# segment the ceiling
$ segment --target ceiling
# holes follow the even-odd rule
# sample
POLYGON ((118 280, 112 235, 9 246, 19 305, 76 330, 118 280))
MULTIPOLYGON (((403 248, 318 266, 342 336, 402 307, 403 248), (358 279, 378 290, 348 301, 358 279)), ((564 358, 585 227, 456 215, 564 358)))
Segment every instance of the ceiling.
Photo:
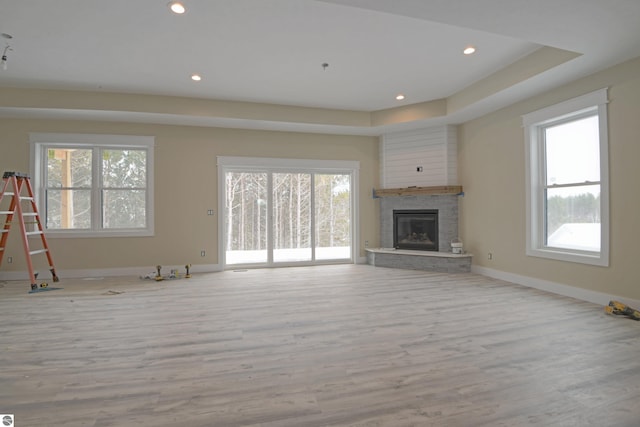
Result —
MULTIPOLYGON (((13 37, 0 39, 2 49, 8 42, 7 71, 0 70, 0 89, 4 87, 173 96, 257 104, 355 111, 382 118, 367 125, 336 126, 329 122, 308 123, 221 116, 194 117, 187 114, 173 114, 175 123, 370 134, 427 125, 432 122, 458 123, 640 55, 640 0, 627 0, 323 0, 184 0, 187 11, 183 16, 170 13, 166 0, 0 0, 0 31, 13 37), (445 106, 439 113, 396 119, 396 113, 439 101, 445 106), (470 44, 476 47, 476 54, 465 56, 461 51, 470 44), (495 85, 504 80, 506 70, 515 70, 511 82, 495 85), (538 69, 543 53, 552 60, 538 69), (191 74, 200 73, 202 82, 191 81, 191 74), (400 92, 407 97, 400 102, 394 98, 400 92)), ((126 115, 127 111, 87 111, 80 108, 27 108, 0 102, 0 117, 42 116, 173 122, 153 112, 126 115)))

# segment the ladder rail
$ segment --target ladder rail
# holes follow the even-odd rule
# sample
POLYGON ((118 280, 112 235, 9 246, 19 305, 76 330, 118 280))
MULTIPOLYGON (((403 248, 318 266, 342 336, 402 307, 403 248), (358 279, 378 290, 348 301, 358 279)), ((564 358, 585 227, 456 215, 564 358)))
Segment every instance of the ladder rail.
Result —
POLYGON ((0 191, 0 203, 5 195, 9 195, 13 196, 13 193, 7 192, 6 189, 9 184, 9 181, 3 178, 3 184, 2 191, 0 191))

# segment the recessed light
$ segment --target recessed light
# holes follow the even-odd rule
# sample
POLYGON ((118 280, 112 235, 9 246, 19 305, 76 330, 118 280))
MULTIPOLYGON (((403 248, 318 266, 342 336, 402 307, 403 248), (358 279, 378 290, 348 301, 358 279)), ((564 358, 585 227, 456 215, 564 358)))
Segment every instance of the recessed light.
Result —
POLYGON ((405 99, 405 95, 401 94, 399 94, 394 98, 399 101, 401 100, 404 100, 405 99))
POLYGON ((195 81, 201 81, 202 79, 201 75, 197 74, 192 74, 191 77, 192 80, 195 81))
POLYGON ((472 46, 467 46, 463 51, 464 54, 466 55, 470 55, 476 52, 476 48, 472 46))
POLYGON ((176 14, 182 14, 186 12, 186 9, 183 3, 176 1, 174 1, 169 3, 169 7, 172 12, 176 14))

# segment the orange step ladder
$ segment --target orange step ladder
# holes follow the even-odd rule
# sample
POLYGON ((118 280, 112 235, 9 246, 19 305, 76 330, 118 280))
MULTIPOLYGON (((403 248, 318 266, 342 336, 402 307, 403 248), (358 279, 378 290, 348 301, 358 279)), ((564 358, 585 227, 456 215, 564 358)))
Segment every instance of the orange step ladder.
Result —
POLYGON ((36 282, 37 275, 34 271, 32 256, 38 254, 45 253, 54 283, 60 279, 56 274, 54 264, 37 208, 29 176, 26 174, 14 172, 4 172, 3 177, 3 183, 0 193, 0 207, 4 197, 12 196, 8 210, 0 210, 0 216, 5 215, 4 226, 0 231, 0 266, 4 257, 8 237, 12 223, 15 217, 19 225, 31 283, 31 293, 49 290, 53 290, 61 288, 50 288, 44 283, 39 286, 36 282), (31 237, 40 237, 41 245, 38 249, 31 249, 29 239, 31 237), (35 224, 27 230, 27 224, 35 224))

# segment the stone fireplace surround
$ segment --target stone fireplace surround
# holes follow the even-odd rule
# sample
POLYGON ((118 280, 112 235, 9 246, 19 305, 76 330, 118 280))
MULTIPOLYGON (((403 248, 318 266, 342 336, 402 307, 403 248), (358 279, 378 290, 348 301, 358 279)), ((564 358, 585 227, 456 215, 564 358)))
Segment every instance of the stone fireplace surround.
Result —
POLYGON ((458 237, 458 205, 460 196, 453 194, 444 194, 442 195, 425 195, 385 197, 380 197, 381 243, 381 248, 367 249, 367 264, 384 267, 416 269, 451 273, 464 272, 470 272, 472 254, 452 254, 450 245, 453 240, 458 237), (394 250, 393 245, 393 210, 434 209, 438 210, 439 232, 438 240, 439 244, 438 251, 428 251, 394 250))
POLYGON ((411 209, 420 210, 438 210, 438 223, 439 229, 438 240, 439 244, 438 251, 443 252, 451 252, 450 242, 458 236, 458 195, 426 195, 424 196, 410 196, 384 197, 380 198, 380 215, 381 227, 380 232, 382 248, 393 248, 393 210, 407 210, 411 209))

